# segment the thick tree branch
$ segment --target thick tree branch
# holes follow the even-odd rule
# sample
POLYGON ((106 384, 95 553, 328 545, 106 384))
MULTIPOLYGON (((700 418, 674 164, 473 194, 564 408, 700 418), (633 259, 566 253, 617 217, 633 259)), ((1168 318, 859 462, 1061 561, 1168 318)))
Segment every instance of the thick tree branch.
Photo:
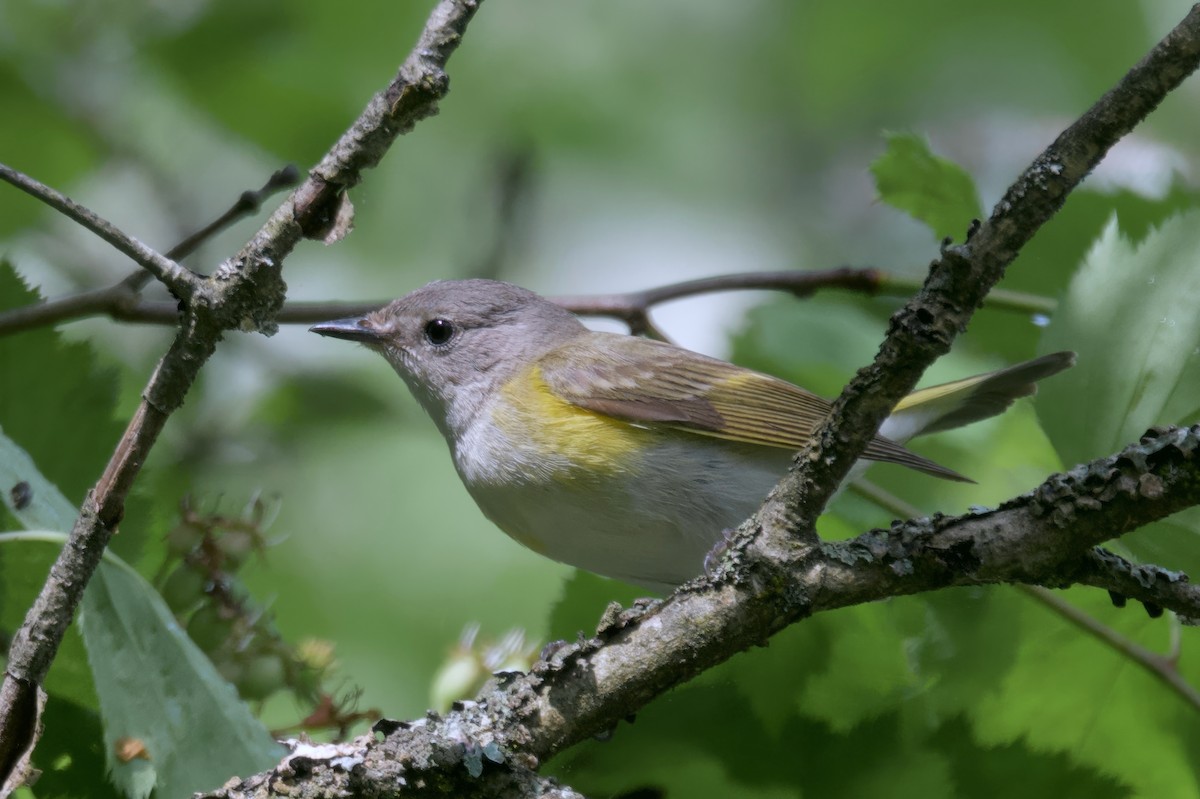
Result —
POLYGON ((766 527, 791 531, 811 545, 816 544, 814 521, 875 432, 900 399, 913 389, 926 368, 938 357, 945 354, 1026 242, 1057 212, 1069 194, 1122 136, 1131 130, 1200 64, 1200 6, 1194 6, 1180 23, 1091 108, 1056 139, 1011 186, 986 221, 961 245, 946 248, 932 266, 923 288, 894 318, 873 364, 859 372, 836 401, 828 419, 810 445, 797 458, 798 467, 781 482, 757 516, 766 527))
POLYGON ((148 383, 142 401, 98 483, 85 500, 68 541, 10 647, 3 687, 0 691, 0 768, 7 769, 33 734, 26 711, 42 681, 105 548, 123 514, 125 497, 169 415, 177 409, 225 330, 236 329, 272 333, 276 329, 275 316, 283 303, 282 261, 304 235, 326 236, 331 223, 344 214, 343 191, 358 181, 361 171, 377 163, 397 136, 434 111, 449 85, 443 68, 478 6, 478 0, 443 0, 433 12, 417 44, 390 85, 372 99, 366 110, 287 201, 277 210, 243 251, 220 267, 211 278, 201 278, 158 256, 68 201, 55 205, 91 229, 96 230, 170 284, 185 305, 179 332, 148 383))
MULTIPOLYGON (((1200 618, 1179 609, 1200 609, 1200 586, 1190 582, 1186 574, 1150 564, 1135 564, 1101 547, 1095 547, 1071 563, 1061 565, 1059 572, 1063 577, 1063 585, 1078 584, 1107 590, 1115 603, 1122 607, 1130 599, 1140 602, 1151 616, 1161 615, 1163 608, 1171 608, 1179 612, 1187 623, 1196 625, 1200 618)), ((851 484, 851 489, 902 519, 912 519, 923 515, 921 511, 865 480, 860 479, 851 484)))
MULTIPOLYGON (((412 790, 411 796, 492 796, 496 785, 528 770, 574 743, 614 727, 654 696, 811 614, 885 598, 954 586, 1002 583, 1062 584, 1062 571, 1097 543, 1200 502, 1200 425, 1191 428, 1154 431, 1118 454, 1082 465, 991 511, 897 523, 888 530, 873 530, 849 541, 763 553, 744 553, 730 568, 737 579, 695 581, 664 601, 640 603, 630 610, 609 609, 594 639, 561 647, 526 674, 500 673, 475 701, 459 703, 445 718, 433 715, 414 723, 382 722, 375 728, 388 736, 382 741, 359 738, 361 768, 349 770, 332 759, 310 762, 302 775, 285 765, 208 795, 214 797, 262 796, 267 787, 279 795, 304 785, 310 796, 370 795, 393 790, 400 775, 409 786, 449 781, 450 791, 412 790)), ((1196 614, 1200 603, 1174 606, 1174 610, 1196 614)))
POLYGON ((1164 608, 1174 610, 1186 623, 1195 624, 1200 620, 1200 584, 1190 583, 1186 574, 1150 564, 1134 564, 1102 548, 1097 548, 1089 552, 1063 572, 1065 578, 1071 582, 1107 590, 1117 604, 1123 604, 1126 599, 1132 599, 1142 603, 1152 616, 1159 615, 1164 608))
MULTIPOLYGON (((1200 501, 1200 428, 1155 432, 1121 454, 1054 477, 1036 491, 983 514, 915 521, 837 544, 820 543, 812 532, 814 519, 882 419, 934 358, 945 352, 1017 252, 1118 138, 1148 113, 1200 60, 1200 8, 1196 10, 1112 91, 1040 156, 966 245, 945 249, 918 296, 896 315, 876 361, 846 389, 817 440, 739 535, 716 576, 685 587, 667 600, 607 614, 595 639, 560 649, 526 675, 502 675, 479 699, 444 717, 389 729, 385 741, 363 743, 367 753, 359 769, 320 771, 324 795, 392 793, 406 785, 414 795, 440 795, 445 785, 458 797, 485 783, 465 780, 463 775, 502 780, 534 769, 541 760, 582 739, 610 728, 664 691, 816 611, 952 585, 1004 582, 1061 583, 1061 569, 1101 541, 1200 501)), ((224 328, 271 330, 283 296, 278 264, 302 236, 324 237, 344 212, 343 194, 380 157, 394 136, 428 113, 445 90, 444 65, 475 5, 445 0, 397 80, 383 93, 239 256, 199 285, 187 304, 183 328, 149 384, 144 400, 108 470, 87 502, 56 569, 14 643, 0 711, 6 715, 40 681, 103 546, 120 516, 124 494, 168 414, 175 409, 224 328)), ((290 788, 298 777, 270 774, 259 788, 290 788)))
MULTIPOLYGON (((365 769, 337 782, 337 791, 364 792, 392 789, 399 769, 410 782, 463 772, 468 751, 492 751, 503 764, 483 768, 527 768, 580 740, 610 728, 656 696, 814 612, 882 598, 950 586, 999 582, 1062 583, 1057 568, 1075 561, 1101 541, 1200 501, 1199 429, 1153 433, 1118 456, 1082 466, 991 512, 915 521, 837 544, 818 541, 814 520, 884 418, 934 359, 945 352, 1020 249, 1110 148, 1200 64, 1200 7, 1196 7, 1150 54, 1034 162, 965 245, 945 249, 918 295, 896 315, 873 366, 863 369, 839 399, 815 442, 798 455, 796 466, 737 535, 716 575, 680 589, 666 601, 607 613, 594 640, 560 649, 525 676, 502 676, 497 685, 446 717, 399 729, 377 746, 388 766, 380 783, 365 769)), ((245 795, 232 788, 218 795, 245 795)))

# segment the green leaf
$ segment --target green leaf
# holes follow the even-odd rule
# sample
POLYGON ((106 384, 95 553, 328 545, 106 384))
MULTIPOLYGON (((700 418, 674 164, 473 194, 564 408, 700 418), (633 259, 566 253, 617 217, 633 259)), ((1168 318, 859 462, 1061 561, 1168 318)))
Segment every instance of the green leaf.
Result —
POLYGON ((1021 742, 994 747, 979 747, 965 719, 957 718, 941 727, 932 740, 948 757, 958 799, 990 799, 1007 796, 1053 797, 1057 799, 1122 799, 1131 795, 1131 791, 1110 775, 1075 764, 1067 754, 1035 751, 1021 742))
POLYGON ((866 720, 876 717, 895 707, 901 697, 920 688, 919 679, 907 658, 900 634, 887 607, 878 603, 839 609, 821 622, 837 628, 829 640, 829 654, 825 668, 810 678, 798 700, 807 717, 820 719, 839 732, 847 732, 866 720))
POLYGON ((58 489, 56 485, 45 479, 30 456, 4 433, 4 429, 0 426, 0 485, 7 489, 3 494, 2 500, 6 508, 26 529, 37 528, 52 530, 65 533, 72 529, 76 516, 76 510, 58 489))
MULTIPOLYGON (((44 546, 17 545, 11 541, 0 546, 0 628, 10 633, 21 625, 29 608, 38 594, 58 553, 58 549, 44 546)), ((49 671, 43 686, 52 699, 62 699, 92 710, 99 707, 83 643, 77 625, 72 625, 67 631, 49 671)), ((24 534, 0 533, 0 542, 6 541, 5 536, 24 534)), ((102 777, 102 771, 95 776, 102 777)))
POLYGON ((590 742, 570 749, 551 763, 550 770, 588 796, 612 796, 642 788, 655 788, 669 799, 781 799, 799 796, 795 781, 783 778, 803 755, 800 751, 781 759, 776 737, 755 724, 737 722, 748 711, 734 684, 727 681, 683 687, 659 699, 640 711, 633 723, 619 725, 608 742, 590 742), (724 719, 730 723, 713 724, 712 719, 724 719))
MULTIPOLYGON (((20 119, 22 124, 0 126, 0 152, 18 154, 22 165, 38 164, 37 177, 47 185, 60 187, 74 180, 97 162, 101 150, 66 107, 52 107, 22 76, 21 69, 10 69, 0 60, 0 97, 4 98, 5 113, 12 119, 20 119)), ((6 203, 0 216, 0 237, 11 241, 14 233, 32 224, 46 208, 23 197, 23 202, 6 203)), ((11 27, 12 15, 6 12, 5 25, 8 35, 0 53, 18 36, 11 27)), ((20 66, 37 69, 23 59, 20 66)), ((6 304, 0 288, 0 307, 6 304)))
POLYGON ((886 134, 887 151, 870 165, 877 189, 882 200, 929 226, 938 239, 963 237, 971 221, 983 216, 973 179, 957 164, 933 154, 925 140, 913 134, 886 134))
MULTIPOLYGON (((53 484, 44 478, 28 455, 0 430, 0 499, 10 514, 27 528, 43 528, 65 533, 71 529, 77 512, 53 484), (26 486, 19 492, 29 504, 18 509, 13 487, 19 484, 26 486)), ((57 553, 44 547, 2 546, 0 550, 0 629, 13 630, 20 626, 28 609, 42 586, 57 553)), ((43 685, 48 693, 93 709, 99 707, 78 629, 73 625, 68 631, 43 685)))
POLYGON ((106 766, 100 715, 93 709, 84 707, 52 694, 48 699, 43 717, 44 733, 37 745, 35 759, 42 772, 36 784, 36 796, 40 799, 70 799, 85 796, 91 799, 108 799, 120 796, 115 787, 105 778, 106 766))
MULTIPOLYGON (((41 471, 76 505, 103 469, 109 455, 123 428, 113 417, 117 383, 113 371, 98 369, 89 345, 64 342, 51 327, 0 337, 0 385, 21 389, 0 391, 0 424, 37 462, 41 471)), ((7 262, 0 260, 0 311, 37 303, 42 298, 27 287, 7 262)))
POLYGON ((1193 576, 1200 575, 1200 548, 1198 538, 1200 534, 1200 507, 1193 506, 1177 513, 1165 520, 1148 525, 1123 536, 1119 545, 1126 550, 1120 554, 1133 556, 1145 563, 1163 564, 1193 576))
MULTIPOLYGON (((233 774, 249 775, 278 762, 284 752, 200 650, 188 638, 152 586, 116 556, 106 553, 86 590, 78 622, 87 651, 104 727, 104 745, 111 777, 125 795, 141 799, 155 789, 160 796, 174 797, 216 787, 233 774), (115 754, 127 738, 141 743, 149 756, 123 762, 115 754)), ((47 530, 0 534, 0 549, 41 549, 53 556, 67 539, 65 535, 47 530)))
MULTIPOLYGON (((1173 215, 1196 207, 1200 202, 1200 192, 1179 180, 1162 197, 1148 197, 1129 190, 1101 192, 1084 188, 1072 192, 1064 206, 1021 251, 1016 260, 1008 269, 1000 287, 1047 297, 1060 297, 1092 245, 1114 213, 1118 216, 1122 232, 1136 242, 1173 215)), ((992 310, 986 305, 973 319, 968 334, 971 341, 1003 356, 1009 362, 1033 357, 1043 335, 1043 318, 1019 315, 1006 310, 992 310)))
POLYGON ((1200 252, 1200 212, 1190 212, 1167 221, 1135 247, 1120 232, 1115 217, 1111 219, 1074 278, 1043 339, 1040 350, 1073 349, 1079 353, 1077 366, 1045 384, 1037 408, 1050 438, 1065 463, 1072 464, 1115 452, 1153 425, 1188 424, 1200 415, 1200 285, 1195 253, 1200 252))
MULTIPOLYGON (((85 593, 79 621, 104 725, 104 741, 112 778, 128 797, 145 797, 154 788, 160 796, 175 797, 217 786, 234 773, 251 774, 276 763, 283 752, 204 654, 188 638, 152 586, 116 556, 107 552, 85 593), (119 740, 134 739, 143 743, 150 757, 122 763, 115 754, 119 740)), ((7 491, 3 501, 26 523, 70 526, 76 512, 58 490, 38 472, 28 455, 0 432, 0 478, 18 477, 29 483, 37 503, 18 511, 7 491)), ((67 540, 64 532, 33 532, 0 534, 5 568, 24 566, 40 550, 48 561, 67 540)), ((41 577, 46 569, 23 571, 41 577)))
MULTIPOLYGON (((27 452, 43 475, 74 505, 78 505, 103 470, 113 449, 125 426, 113 417, 117 391, 116 372, 98 367, 95 354, 88 344, 67 342, 52 328, 46 327, 0 337, 0 386, 15 389, 0 391, 0 426, 27 452)), ((110 545, 125 557, 136 559, 150 530, 136 522, 149 515, 136 491, 127 501, 124 532, 110 545)), ((39 294, 27 287, 8 262, 0 258, 0 311, 41 302, 39 294)), ((33 525, 45 529, 69 530, 71 525, 47 522, 33 525)), ((0 519, 0 529, 15 526, 0 519)), ((11 490, 10 484, 0 486, 5 491, 11 490)), ((73 522, 74 510, 69 515, 73 522)))
POLYGON ((250 775, 276 763, 284 753, 203 653, 189 640, 152 586, 126 564, 112 558, 103 562, 89 585, 79 620, 99 695, 110 768, 114 780, 128 796, 144 797, 145 771, 151 768, 157 776, 153 785, 159 796, 174 797, 217 787, 232 775, 250 775), (113 754, 119 740, 130 738, 143 742, 151 759, 121 763, 113 754))
MULTIPOLYGON (((1193 211, 1170 219, 1135 245, 1123 236, 1113 216, 1076 274, 1044 338, 1041 350, 1074 349, 1079 355, 1076 367, 1046 383, 1036 405, 1044 427, 1066 466, 1117 452, 1152 426, 1191 424, 1200 416, 1200 280, 1194 253, 1200 252, 1200 212, 1193 211)), ((1191 511, 1176 515, 1171 521, 1148 525, 1122 541, 1136 557, 1193 572, 1200 570, 1199 514, 1191 511)))
MULTIPOLYGON (((1018 743, 1043 752, 1067 754, 1075 764, 1114 776, 1133 789, 1134 795, 1166 799, 1195 797, 1200 789, 1200 757, 1195 742, 1200 739, 1200 717, 1194 707, 1124 655, 1091 636, 1080 634, 1070 623, 1031 601, 1017 612, 1021 627, 1026 630, 1016 649, 1014 664, 970 712, 977 739, 998 747, 1018 743)), ((1154 652, 1168 648, 1170 634, 1167 620, 1150 618, 1137 610, 1113 608, 1102 592, 1078 588, 1063 595, 1102 624, 1154 652)), ((1194 629, 1182 629, 1184 656, 1177 663, 1183 677, 1195 686, 1200 668, 1188 654, 1195 643, 1194 629)))

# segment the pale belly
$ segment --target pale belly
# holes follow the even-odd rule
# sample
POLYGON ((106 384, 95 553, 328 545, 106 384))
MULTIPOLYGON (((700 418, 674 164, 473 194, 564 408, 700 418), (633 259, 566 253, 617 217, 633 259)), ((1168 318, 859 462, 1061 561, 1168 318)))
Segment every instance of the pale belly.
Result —
POLYGON ((620 467, 598 470, 591 464, 581 466, 562 454, 546 458, 519 444, 485 448, 488 462, 455 456, 466 486, 485 515, 511 537, 540 554, 586 570, 664 592, 702 573, 705 557, 724 534, 750 516, 785 471, 791 453, 676 432, 667 435, 638 430, 640 447, 620 454, 620 467))

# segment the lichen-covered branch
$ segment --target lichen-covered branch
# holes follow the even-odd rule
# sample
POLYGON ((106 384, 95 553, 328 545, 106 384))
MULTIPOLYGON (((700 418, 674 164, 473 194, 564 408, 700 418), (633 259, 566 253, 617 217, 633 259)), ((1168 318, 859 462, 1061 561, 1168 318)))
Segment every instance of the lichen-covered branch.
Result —
POLYGON ((945 248, 931 267, 923 289, 893 317, 874 363, 860 371, 834 404, 830 417, 797 461, 799 466, 775 490, 758 516, 770 528, 798 528, 811 545, 815 542, 814 521, 881 423, 902 397, 912 390, 928 365, 946 352, 1021 249, 1058 210, 1066 198, 1117 141, 1148 115, 1164 98, 1200 65, 1200 6, 1193 6, 1183 20, 1112 88, 1038 156, 995 206, 989 219, 969 232, 965 244, 945 248))
MULTIPOLYGON (((760 510, 739 532, 713 576, 684 587, 668 600, 612 610, 602 621, 594 639, 555 650, 527 675, 501 675, 477 698, 445 716, 381 728, 384 740, 361 739, 361 757, 351 768, 343 758, 309 757, 213 795, 381 795, 445 796, 548 795, 561 789, 535 779, 539 763, 570 745, 611 728, 656 696, 814 612, 954 585, 1012 582, 1058 585, 1077 579, 1119 579, 1117 570, 1080 565, 1099 543, 1200 500, 1200 429, 1155 431, 1124 452, 1054 477, 1037 490, 986 513, 912 521, 837 544, 821 543, 813 531, 815 518, 887 413, 965 326, 1016 254, 1111 146, 1200 64, 1200 7, 1196 9, 1110 92, 1037 159, 965 244, 944 249, 920 292, 895 317, 874 364, 861 372, 840 398, 820 434, 760 510)), ((443 0, 395 82, 372 100, 366 111, 243 251, 197 287, 187 301, 181 331, 148 386, 145 399, 108 468, 82 510, 70 543, 15 642, 0 713, 8 713, 42 679, 89 574, 120 515, 125 493, 153 441, 226 328, 272 331, 283 300, 280 261, 303 236, 330 239, 345 234, 350 212, 344 193, 380 158, 393 138, 430 113, 447 86, 443 66, 475 9, 474 2, 443 0)), ((1200 610, 1186 593, 1161 591, 1162 604, 1195 616, 1200 610)))
MULTIPOLYGON (((461 775, 481 752, 491 753, 480 772, 530 767, 576 742, 606 730, 663 692, 817 611, 953 585, 1011 582, 1063 584, 1059 567, 1070 567, 1100 542, 1200 501, 1200 473, 1196 457, 1199 428, 1154 433, 1119 455, 1053 478, 1037 490, 988 513, 915 521, 840 544, 822 544, 814 533, 815 519, 883 419, 934 359, 945 352, 1019 251, 1108 150, 1200 64, 1200 10, 1199 6, 1111 91, 1052 144, 1016 182, 985 224, 972 231, 966 244, 945 249, 920 292, 895 317, 874 364, 861 372, 839 399, 816 441, 798 456, 797 465, 736 537, 713 577, 684 587, 667 600, 608 614, 592 640, 559 649, 525 676, 502 676, 492 688, 447 716, 392 730, 384 742, 365 744, 380 751, 386 765, 377 783, 365 767, 334 781, 338 792, 396 791, 398 775, 427 787, 437 785, 437 775, 461 775)), ((456 779, 453 796, 487 795, 486 789, 468 792, 456 779)), ((213 796, 246 796, 236 785, 213 796)), ((412 795, 452 795, 426 789, 412 795)))
MULTIPOLYGON (((1094 546, 1200 502, 1200 425, 1189 428, 1149 431, 1141 441, 1116 454, 1051 477, 1034 491, 1011 500, 992 510, 955 517, 940 516, 894 524, 890 530, 869 532, 849 541, 821 545, 825 558, 823 584, 842 600, 853 600, 859 587, 873 598, 883 583, 892 584, 891 596, 943 586, 1011 582, 1061 587, 1092 577, 1088 565, 1096 556, 1094 546)), ((1171 609, 1189 616, 1200 611, 1196 593, 1162 593, 1156 595, 1171 609)), ((832 602, 818 594, 812 600, 822 607, 832 602)))
MULTIPOLYGON (((748 547, 712 579, 700 579, 662 602, 646 602, 605 616, 594 639, 560 647, 526 674, 499 674, 475 701, 459 703, 451 713, 410 723, 383 722, 377 728, 386 739, 359 738, 360 755, 353 770, 332 758, 309 761, 302 775, 287 765, 208 795, 215 797, 261 796, 320 785, 313 796, 372 795, 406 786, 398 795, 474 797, 492 796, 496 780, 513 778, 575 743, 616 726, 654 696, 812 614, 846 606, 952 586, 1017 582, 1063 586, 1073 581, 1063 576, 1100 542, 1200 502, 1200 425, 1191 428, 1154 431, 1118 454, 1079 466, 990 511, 896 523, 891 529, 871 531, 849 541, 773 552, 748 547), (441 783, 454 788, 440 793, 441 783)), ((1200 612, 1200 601, 1171 602, 1172 609, 1192 616, 1200 612)))
POLYGON ((1134 564, 1102 548, 1095 548, 1064 572, 1063 577, 1071 582, 1107 590, 1115 601, 1122 604, 1127 598, 1141 602, 1152 615, 1157 615, 1163 609, 1171 609, 1194 624, 1200 621, 1200 584, 1191 583, 1186 574, 1150 564, 1134 564))
MULTIPOLYGON (((171 412, 177 409, 226 329, 273 333, 285 290, 281 272, 282 260, 304 236, 329 237, 331 229, 343 232, 349 225, 343 191, 357 182, 362 170, 376 164, 396 137, 433 112, 449 85, 443 68, 478 6, 478 0, 442 0, 434 11, 417 44, 390 85, 372 99, 366 110, 287 201, 278 209, 246 247, 207 278, 187 272, 156 254, 150 255, 126 242, 127 235, 106 237, 166 282, 184 303, 178 334, 150 378, 141 402, 100 479, 85 500, 68 541, 11 645, 0 700, 0 770, 8 769, 36 731, 27 712, 81 600, 84 591, 124 511, 125 498, 171 412)), ((61 207, 83 225, 110 233, 93 215, 71 204, 61 207)))

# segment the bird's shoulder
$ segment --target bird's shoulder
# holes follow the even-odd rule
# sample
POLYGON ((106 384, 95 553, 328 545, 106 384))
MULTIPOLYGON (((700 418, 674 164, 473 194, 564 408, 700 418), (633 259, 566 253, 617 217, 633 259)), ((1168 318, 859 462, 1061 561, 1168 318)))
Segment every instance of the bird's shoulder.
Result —
POLYGON ((555 396, 576 406, 631 422, 661 424, 738 441, 798 449, 807 441, 815 424, 829 409, 828 401, 786 381, 736 365, 656 341, 615 334, 596 333, 575 339, 543 356, 538 363, 540 378, 555 396))

